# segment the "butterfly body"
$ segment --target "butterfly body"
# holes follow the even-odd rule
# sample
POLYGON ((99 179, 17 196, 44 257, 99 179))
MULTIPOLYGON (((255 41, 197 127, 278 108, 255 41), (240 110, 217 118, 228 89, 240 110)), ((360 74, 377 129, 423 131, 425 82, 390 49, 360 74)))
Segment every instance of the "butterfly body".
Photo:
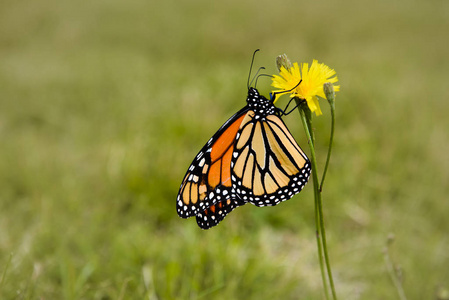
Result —
POLYGON ((177 199, 177 212, 180 217, 185 218, 196 216, 198 225, 203 229, 207 229, 216 225, 230 212, 237 207, 249 203, 258 206, 272 206, 289 199, 295 194, 300 192, 308 180, 311 170, 310 163, 307 157, 296 142, 279 115, 279 110, 274 105, 272 100, 260 95, 254 87, 248 89, 247 105, 230 118, 205 145, 194 159, 185 176, 180 188, 177 199))

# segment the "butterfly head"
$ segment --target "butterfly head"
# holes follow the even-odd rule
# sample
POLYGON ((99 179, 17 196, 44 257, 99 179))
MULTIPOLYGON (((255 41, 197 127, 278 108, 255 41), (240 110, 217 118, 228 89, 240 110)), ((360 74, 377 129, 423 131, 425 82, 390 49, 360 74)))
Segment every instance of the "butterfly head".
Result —
POLYGON ((248 90, 247 103, 248 107, 253 110, 257 113, 261 115, 266 115, 273 114, 277 111, 272 101, 268 99, 264 96, 260 94, 256 88, 250 87, 248 90))

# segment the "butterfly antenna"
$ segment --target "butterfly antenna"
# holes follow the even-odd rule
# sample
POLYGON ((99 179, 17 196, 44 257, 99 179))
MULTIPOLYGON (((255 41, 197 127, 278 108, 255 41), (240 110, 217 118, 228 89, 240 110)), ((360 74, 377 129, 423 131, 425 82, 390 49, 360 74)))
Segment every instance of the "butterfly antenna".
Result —
POLYGON ((249 90, 250 86, 250 82, 252 67, 254 62, 255 56, 255 55, 259 50, 260 52, 260 49, 256 49, 253 54, 251 63, 250 68, 250 69, 247 82, 247 87, 249 90))
POLYGON ((255 86, 257 86, 257 82, 260 76, 261 78, 263 76, 272 78, 274 76, 267 74, 260 74, 256 77, 255 82, 255 86))
POLYGON ((248 89, 250 85, 251 87, 254 81, 255 80, 256 80, 255 83, 255 88, 257 85, 257 80, 259 76, 264 75, 265 74, 261 74, 259 75, 259 73, 260 71, 265 69, 265 67, 260 67, 253 78, 249 84, 248 89))

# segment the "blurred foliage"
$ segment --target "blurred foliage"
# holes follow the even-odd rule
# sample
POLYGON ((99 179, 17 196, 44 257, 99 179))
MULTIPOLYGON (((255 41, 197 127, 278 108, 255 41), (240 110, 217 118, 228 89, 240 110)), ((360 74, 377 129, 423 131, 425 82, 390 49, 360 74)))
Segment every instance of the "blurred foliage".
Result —
MULTIPOLYGON (((206 232, 199 229, 193 220, 178 219, 174 205, 180 182, 192 158, 222 123, 245 104, 247 76, 252 52, 260 47, 255 66, 266 66, 268 74, 275 72, 275 57, 285 52, 294 61, 318 60, 337 70, 342 90, 338 93, 335 146, 323 196, 331 260, 340 299, 394 299, 397 294, 384 265, 382 251, 391 232, 397 237, 390 249, 391 261, 402 270, 402 284, 408 299, 441 299, 449 287, 449 218, 449 178, 448 91, 449 2, 445 1, 237 1, 50 1, 4 1, 0 3, 0 268, 0 298, 5 299, 249 299, 318 299, 323 297, 314 234, 312 189, 308 187, 298 196, 278 206, 264 209, 247 205, 230 214, 222 224, 206 232)), ((328 136, 329 114, 323 103, 323 116, 315 119, 318 154, 324 164, 328 136)), ((304 149, 305 138, 296 113, 285 120, 304 149)), ((261 78, 257 84, 260 91, 268 95, 270 80, 261 78)))

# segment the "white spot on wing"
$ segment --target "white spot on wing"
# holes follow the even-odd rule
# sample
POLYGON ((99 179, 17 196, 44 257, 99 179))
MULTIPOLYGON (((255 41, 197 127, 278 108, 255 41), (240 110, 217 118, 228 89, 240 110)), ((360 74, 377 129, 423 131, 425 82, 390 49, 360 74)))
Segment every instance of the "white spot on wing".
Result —
POLYGON ((199 167, 203 167, 205 163, 205 158, 203 157, 199 163, 199 165, 198 163, 199 167))

